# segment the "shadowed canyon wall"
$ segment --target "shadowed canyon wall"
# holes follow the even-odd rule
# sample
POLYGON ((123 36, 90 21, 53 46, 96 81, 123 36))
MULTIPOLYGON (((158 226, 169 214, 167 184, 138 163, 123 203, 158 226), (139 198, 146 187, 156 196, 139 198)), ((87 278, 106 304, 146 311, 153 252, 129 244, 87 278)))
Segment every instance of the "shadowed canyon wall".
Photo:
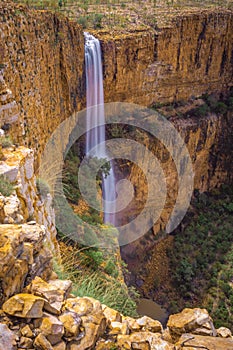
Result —
MULTIPOLYGON (((229 184, 233 182, 233 163, 232 165, 233 149, 232 143, 233 137, 233 132, 231 127, 232 119, 232 112, 228 112, 223 115, 210 114, 197 120, 193 117, 186 118, 174 118, 173 123, 176 128, 185 141, 187 149, 190 155, 194 174, 194 181, 193 188, 199 190, 200 192, 209 191, 223 184, 229 184)), ((138 141, 146 146, 145 153, 140 155, 140 159, 143 159, 143 169, 145 176, 135 163, 127 164, 126 174, 128 178, 133 185, 135 192, 134 201, 120 214, 121 223, 124 224, 130 219, 137 217, 146 204, 148 199, 148 186, 147 177, 153 170, 153 166, 150 160, 147 151, 147 147, 153 153, 156 160, 158 160, 163 171, 166 184, 166 201, 160 217, 153 227, 154 234, 158 233, 160 230, 164 230, 176 202, 178 191, 182 177, 182 171, 178 174, 177 166, 166 148, 161 145, 160 141, 140 130, 140 137, 138 141)), ((148 217, 152 217, 155 208, 158 206, 159 196, 162 186, 160 185, 156 192, 156 196, 150 204, 149 202, 148 217)), ((185 188, 181 198, 186 198, 187 189, 185 188)), ((133 133, 132 137, 137 140, 137 133, 133 133)), ((181 157, 178 162, 182 163, 183 159, 181 157)), ((173 145, 175 150, 177 145, 173 145)))

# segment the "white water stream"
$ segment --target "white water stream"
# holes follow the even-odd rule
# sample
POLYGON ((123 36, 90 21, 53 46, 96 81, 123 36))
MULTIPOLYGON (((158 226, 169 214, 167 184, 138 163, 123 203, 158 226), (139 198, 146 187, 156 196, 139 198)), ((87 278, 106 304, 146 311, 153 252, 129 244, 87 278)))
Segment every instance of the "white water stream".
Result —
MULTIPOLYGON (((88 33, 84 33, 85 37, 85 55, 86 77, 86 89, 87 111, 87 116, 86 120, 87 126, 87 130, 92 129, 86 133, 86 157, 92 149, 96 147, 95 157, 108 159, 108 155, 105 146, 106 137, 105 136, 105 126, 104 103, 103 80, 102 64, 101 49, 99 40, 90 34, 88 33), (102 124, 102 126, 96 126, 102 124)), ((104 217, 104 222, 115 225, 115 208, 114 204, 115 200, 115 184, 116 184, 114 172, 111 161, 110 163, 111 167, 108 177, 102 176, 103 207, 104 217)))

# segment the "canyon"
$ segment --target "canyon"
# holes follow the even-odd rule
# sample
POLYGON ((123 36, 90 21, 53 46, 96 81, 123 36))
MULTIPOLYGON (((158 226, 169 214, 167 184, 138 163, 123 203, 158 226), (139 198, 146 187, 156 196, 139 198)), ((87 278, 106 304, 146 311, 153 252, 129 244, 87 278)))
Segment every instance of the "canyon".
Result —
MULTIPOLYGON (((75 298, 71 293, 71 282, 59 280, 52 270, 52 250, 59 257, 59 250, 56 239, 55 217, 50 196, 42 198, 35 183, 42 154, 48 140, 57 127, 74 113, 86 107, 86 88, 83 28, 74 21, 70 21, 61 15, 47 11, 38 11, 4 0, 0 0, 1 27, 0 32, 0 126, 13 140, 13 145, 5 150, 0 148, 1 161, 0 172, 18 185, 11 196, 0 196, 1 274, 1 331, 12 345, 9 349, 33 348, 40 349, 115 349, 181 349, 191 341, 190 348, 197 346, 229 350, 233 347, 230 329, 216 330, 206 310, 190 309, 170 317, 165 330, 159 322, 147 318, 137 321, 126 317, 90 298, 75 298), (68 330, 67 319, 72 322, 73 328, 68 330)), ((219 8, 198 10, 175 16, 168 25, 134 29, 91 31, 100 41, 102 50, 105 102, 128 102, 148 107, 181 104, 185 101, 197 101, 204 105, 203 94, 223 99, 227 97, 233 84, 233 11, 219 8)), ((233 184, 232 154, 232 110, 222 113, 210 111, 205 115, 177 115, 169 119, 183 138, 189 151, 195 173, 194 188, 202 192, 217 188, 224 184, 233 184)), ((153 226, 146 244, 143 239, 123 248, 123 255, 126 259, 131 256, 138 261, 154 246, 153 238, 160 231, 164 229, 177 195, 177 174, 171 155, 150 135, 141 130, 139 138, 156 156, 162 166, 167 182, 167 196, 165 206, 160 218, 153 226)), ((130 217, 135 217, 142 210, 147 194, 146 182, 136 165, 130 164, 126 169, 128 177, 136 190, 134 205, 121 219, 123 224, 130 217)), ((146 153, 142 155, 149 170, 150 166, 146 153)), ((135 130, 130 136, 137 141, 135 130)), ((0 345, 4 347, 4 340, 0 340, 0 345)))

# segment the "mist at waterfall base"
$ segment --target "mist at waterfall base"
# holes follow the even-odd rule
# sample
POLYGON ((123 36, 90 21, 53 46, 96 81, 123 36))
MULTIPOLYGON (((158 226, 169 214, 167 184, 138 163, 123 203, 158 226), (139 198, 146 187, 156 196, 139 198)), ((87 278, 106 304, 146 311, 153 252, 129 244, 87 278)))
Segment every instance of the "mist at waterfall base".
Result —
MULTIPOLYGON (((101 54, 101 49, 99 40, 90 34, 88 33, 84 33, 85 37, 85 56, 86 78, 86 88, 87 114, 86 116, 87 130, 89 130, 86 135, 86 156, 90 155, 93 156, 92 148, 95 148, 94 156, 100 159, 103 158, 108 159, 108 155, 105 146, 106 137, 105 128, 104 100, 103 83, 102 61, 101 54), (91 110, 87 108, 92 107, 91 110), (97 127, 100 123, 102 125, 97 127)), ((109 223, 116 226, 115 207, 114 203, 116 196, 115 187, 116 181, 112 161, 110 161, 110 168, 108 176, 102 174, 102 183, 104 223, 109 223)))

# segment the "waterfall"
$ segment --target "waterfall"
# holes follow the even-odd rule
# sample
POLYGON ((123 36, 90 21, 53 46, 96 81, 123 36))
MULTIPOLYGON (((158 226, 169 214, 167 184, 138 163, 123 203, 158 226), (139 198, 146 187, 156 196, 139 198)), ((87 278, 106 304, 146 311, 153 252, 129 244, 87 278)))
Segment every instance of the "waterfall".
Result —
MULTIPOLYGON (((87 126, 87 130, 92 129, 86 133, 86 156, 96 145, 98 150, 94 153, 97 158, 109 158, 105 146, 106 137, 105 132, 105 126, 104 103, 103 80, 101 50, 100 43, 98 39, 88 33, 84 33, 85 37, 85 55, 86 77, 86 89, 87 111, 86 120, 87 126), (101 126, 95 127, 100 124, 104 124, 101 126), (101 144, 102 142, 102 147, 97 147, 101 144)), ((115 197, 115 177, 112 164, 110 161, 110 171, 106 178, 103 174, 102 177, 103 207, 104 217, 104 222, 115 225, 114 203, 115 197)))

